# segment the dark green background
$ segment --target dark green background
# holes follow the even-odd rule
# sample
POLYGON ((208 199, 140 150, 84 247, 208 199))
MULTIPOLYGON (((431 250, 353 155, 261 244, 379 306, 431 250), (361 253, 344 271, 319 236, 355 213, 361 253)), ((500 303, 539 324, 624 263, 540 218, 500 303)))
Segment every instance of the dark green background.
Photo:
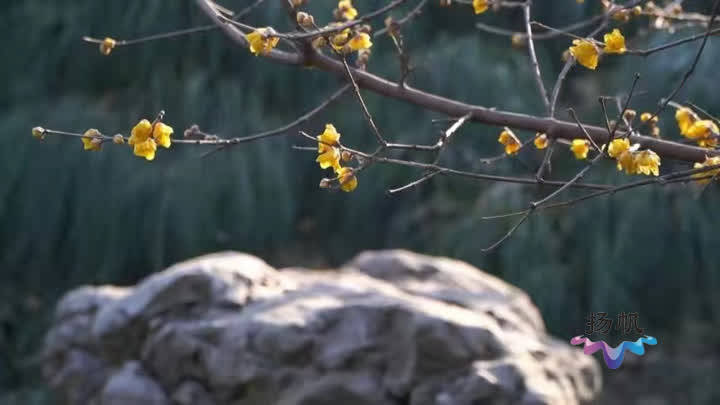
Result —
MULTIPOLYGON (((479 252, 506 232, 513 220, 484 221, 480 217, 520 209, 548 189, 438 177, 411 191, 388 198, 384 190, 407 183, 420 174, 417 170, 380 165, 361 172, 358 189, 351 194, 329 192, 316 187, 323 174, 311 153, 290 149, 304 141, 294 135, 236 147, 202 158, 206 148, 183 145, 160 151, 151 164, 133 156, 129 148, 106 145, 101 153, 84 153, 79 139, 52 137, 41 143, 29 135, 33 126, 81 132, 93 126, 105 133, 126 133, 142 117, 152 118, 161 108, 178 135, 193 123, 221 136, 241 136, 283 125, 313 107, 342 84, 337 78, 315 70, 276 65, 235 46, 218 31, 116 49, 108 58, 80 39, 84 35, 130 38, 208 23, 192 1, 4 0, 0 10, 3 85, 0 100, 0 403, 51 403, 33 362, 56 300, 63 292, 85 283, 130 284, 179 260, 214 251, 230 249, 254 253, 274 265, 337 266, 364 249, 403 248, 465 260, 528 291, 539 307, 552 333, 566 340, 582 331, 585 317, 591 311, 639 312, 641 325, 668 350, 699 341, 710 342, 711 358, 718 359, 717 329, 720 325, 719 192, 712 186, 702 196, 693 184, 628 192, 532 217, 507 243, 490 255, 479 252)), ((474 16, 466 4, 440 9, 434 0, 419 19, 403 31, 415 70, 409 81, 413 86, 463 101, 520 112, 543 113, 525 50, 511 50, 508 39, 475 30, 475 20, 521 30, 518 10, 474 16)), ((561 119, 567 106, 574 106, 584 121, 600 123, 597 96, 626 93, 635 71, 642 75, 634 107, 640 111, 651 109, 677 83, 695 54, 698 42, 648 57, 612 56, 603 59, 596 73, 577 67, 570 75, 559 105, 561 119)), ((530 173, 539 164, 542 154, 531 149, 489 168, 476 160, 501 153, 496 128, 469 123, 444 155, 444 164, 491 173, 530 173)), ((438 127, 430 121, 443 116, 365 92, 368 106, 386 137, 399 142, 428 143, 436 140, 438 127)), ((354 99, 347 96, 301 129, 318 134, 326 122, 334 122, 348 145, 369 150, 374 140, 354 99)), ((718 39, 712 38, 694 76, 676 100, 690 100, 720 114, 717 84, 718 39)), ((598 12, 600 4, 537 0, 535 19, 560 27, 598 12)), ((719 395, 712 376, 696 376, 691 367, 678 372, 690 403, 710 402, 719 395)), ((643 48, 698 31, 688 28, 674 35, 647 31, 647 19, 622 27, 631 48, 643 48)), ((562 65, 560 55, 570 42, 563 38, 538 43, 538 54, 549 89, 562 65)), ((398 78, 398 63, 389 38, 376 39, 369 70, 390 78, 398 78)), ((291 29, 277 1, 270 1, 245 19, 249 24, 291 29)), ((581 166, 564 147, 555 153, 553 177, 568 178, 581 166)), ((589 176, 588 181, 625 182, 608 161, 589 176)), ((332 2, 313 1, 311 7, 318 23, 328 21, 332 2)), ((678 137, 672 111, 661 115, 663 135, 678 137)), ((383 1, 356 1, 361 13, 379 7, 383 1)), ((709 12, 708 2, 686 2, 686 8, 709 12)), ((663 160, 663 171, 687 166, 663 160)), ((223 3, 238 10, 249 2, 236 0, 223 3)), ((423 155, 399 154, 406 158, 424 159, 423 155)))

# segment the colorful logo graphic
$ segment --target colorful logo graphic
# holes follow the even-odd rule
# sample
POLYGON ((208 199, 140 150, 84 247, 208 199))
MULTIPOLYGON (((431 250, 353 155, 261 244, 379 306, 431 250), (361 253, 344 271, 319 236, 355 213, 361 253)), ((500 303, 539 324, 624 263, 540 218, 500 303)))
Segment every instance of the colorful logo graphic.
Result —
POLYGON ((578 345, 584 343, 583 353, 590 355, 599 350, 602 350, 605 363, 611 369, 617 369, 623 362, 625 350, 628 350, 635 354, 640 356, 645 353, 644 344, 653 345, 657 345, 657 339, 651 336, 643 336, 633 342, 629 341, 624 341, 614 348, 603 341, 594 342, 588 338, 583 336, 576 336, 569 341, 573 345, 578 345))

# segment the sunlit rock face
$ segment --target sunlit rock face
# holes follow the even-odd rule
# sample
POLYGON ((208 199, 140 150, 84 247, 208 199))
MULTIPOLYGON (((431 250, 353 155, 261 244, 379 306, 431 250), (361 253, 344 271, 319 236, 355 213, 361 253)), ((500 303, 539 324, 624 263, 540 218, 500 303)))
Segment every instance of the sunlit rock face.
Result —
POLYGON ((600 391, 600 371, 593 358, 547 335, 539 311, 522 291, 463 262, 400 251, 372 251, 361 254, 339 269, 312 270, 300 268, 275 269, 254 256, 231 252, 210 255, 183 262, 151 276, 134 287, 83 287, 67 293, 57 306, 54 324, 46 336, 44 374, 63 400, 71 404, 288 405, 341 404, 345 405, 366 404, 371 405, 577 404, 591 402, 600 391))

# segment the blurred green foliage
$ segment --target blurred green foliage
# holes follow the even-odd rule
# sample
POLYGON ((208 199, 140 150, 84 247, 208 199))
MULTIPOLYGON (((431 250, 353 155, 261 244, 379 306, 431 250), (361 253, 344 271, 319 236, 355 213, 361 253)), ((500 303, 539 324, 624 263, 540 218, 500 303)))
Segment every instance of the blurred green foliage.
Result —
MULTIPOLYGON (((161 151, 151 164, 133 156, 127 148, 107 145, 101 153, 83 153, 80 140, 50 136, 42 144, 29 135, 32 126, 81 132, 93 126, 108 134, 126 133, 140 117, 153 117, 161 108, 178 135, 193 123, 221 136, 241 136, 282 125, 318 104, 342 83, 339 79, 315 70, 275 65, 236 47, 218 31, 116 49, 109 58, 79 39, 84 35, 130 38, 207 23, 192 1, 147 2, 6 0, 0 8, 0 20, 5 28, 0 43, 5 52, 0 75, 5 78, 0 107, 0 391, 21 390, 5 399, 28 403, 48 402, 50 397, 32 385, 39 382, 33 361, 56 299, 68 289, 87 283, 131 283, 172 263, 207 252, 230 249, 255 253, 275 265, 337 265, 362 250, 399 247, 468 261, 528 291, 541 310, 552 333, 565 338, 579 332, 589 311, 639 311, 643 328, 669 343, 690 323, 720 327, 719 194, 714 186, 701 195, 697 187, 682 185, 637 190, 532 217, 509 241, 491 255, 480 252, 507 231, 514 219, 486 221, 480 217, 524 208, 528 201, 549 190, 439 176, 412 191, 388 198, 384 190, 409 182, 421 173, 411 169, 378 165, 361 173, 358 191, 348 195, 317 189, 322 174, 311 153, 290 149, 302 139, 292 136, 237 146, 201 159, 204 148, 182 145, 161 151)), ((472 25, 477 18, 495 25, 521 29, 517 10, 475 17, 465 5, 441 8, 434 1, 404 34, 415 70, 409 81, 413 86, 468 102, 520 112, 543 113, 524 50, 511 50, 508 39, 481 32, 472 25)), ((645 58, 611 56, 602 61, 597 73, 575 68, 567 82, 559 111, 572 104, 585 122, 601 122, 597 96, 626 93, 636 70, 642 75, 634 107, 645 111, 670 92, 694 56, 697 43, 645 58)), ((469 123, 444 155, 444 164, 492 173, 531 173, 542 156, 532 149, 494 166, 479 166, 477 159, 498 154, 497 128, 469 123)), ((369 108, 385 136, 399 142, 433 143, 439 128, 430 123, 440 115, 365 92, 369 108)), ((319 134, 325 122, 334 122, 348 145, 369 149, 374 141, 353 97, 348 96, 302 128, 319 134)), ((713 40, 678 101, 691 100, 712 112, 720 113, 720 97, 714 88, 720 51, 713 40)), ((536 6, 537 19, 558 27, 598 12, 598 3, 564 0, 536 6)), ((376 39, 369 70, 393 79, 399 76, 398 62, 389 39, 376 39)), ((549 89, 562 64, 560 56, 568 40, 538 42, 538 54, 549 89)), ((271 1, 246 18, 250 24, 290 29, 278 2, 271 1)), ((644 23, 623 27, 634 49, 668 41, 670 34, 648 32, 644 23)), ((552 176, 566 179, 581 166, 566 150, 557 150, 552 176)), ((608 162, 589 176, 588 181, 625 181, 608 162)), ((315 0, 310 7, 319 23, 330 18, 329 5, 315 0)), ((665 136, 677 136, 671 112, 660 120, 665 136)), ((381 6, 377 0, 358 3, 361 12, 381 6)), ((228 0, 225 5, 239 10, 245 2, 228 0)), ((663 161, 663 169, 683 166, 663 161)), ((686 2, 686 9, 703 2, 686 2)))

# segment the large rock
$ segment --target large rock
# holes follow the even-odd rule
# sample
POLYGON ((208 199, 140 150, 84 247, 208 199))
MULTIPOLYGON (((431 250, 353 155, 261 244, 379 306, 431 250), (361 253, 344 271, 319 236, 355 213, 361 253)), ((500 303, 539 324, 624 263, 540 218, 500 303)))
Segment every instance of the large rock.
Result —
POLYGON ((600 371, 593 358, 547 335, 540 314, 524 292, 463 262, 400 251, 365 252, 338 270, 274 269, 256 257, 237 253, 213 254, 182 263, 149 277, 134 288, 83 287, 67 294, 58 305, 54 325, 46 337, 44 374, 68 403, 106 405, 129 404, 236 405, 386 404, 390 405, 551 404, 576 404, 590 402, 600 391, 600 371))

